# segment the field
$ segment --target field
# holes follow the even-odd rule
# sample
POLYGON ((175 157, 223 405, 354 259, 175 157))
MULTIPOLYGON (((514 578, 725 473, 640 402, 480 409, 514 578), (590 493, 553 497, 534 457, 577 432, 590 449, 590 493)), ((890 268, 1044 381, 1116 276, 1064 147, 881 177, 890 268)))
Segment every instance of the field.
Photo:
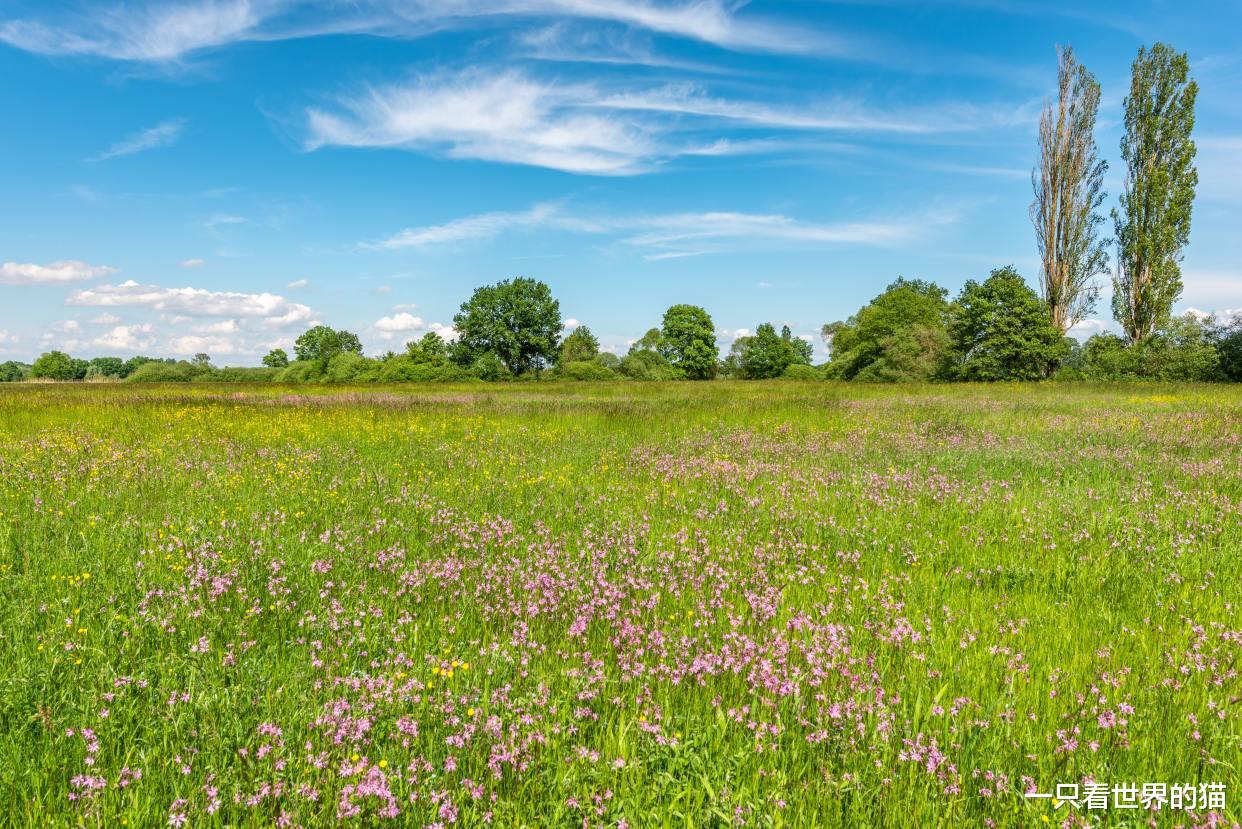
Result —
POLYGON ((25 385, 0 392, 0 826, 430 826, 478 827, 1228 825, 1242 819, 1242 567, 1242 393, 1229 387, 1031 385, 879 388, 819 383, 672 383, 387 390, 25 385), (1022 793, 1051 793, 1057 784, 1224 784, 1227 805, 1096 810, 1022 793))

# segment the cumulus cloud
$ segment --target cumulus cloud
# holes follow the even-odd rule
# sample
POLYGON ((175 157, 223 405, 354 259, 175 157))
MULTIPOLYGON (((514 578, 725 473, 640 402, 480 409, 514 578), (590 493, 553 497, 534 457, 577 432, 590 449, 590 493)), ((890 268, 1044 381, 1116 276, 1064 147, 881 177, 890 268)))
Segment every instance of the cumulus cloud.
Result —
POLYGON ((181 119, 162 122, 155 126, 138 132, 113 145, 106 151, 95 157, 96 162, 134 154, 153 149, 170 146, 178 140, 183 131, 185 122, 181 119))
POLYGON ((152 325, 147 323, 132 325, 120 325, 97 337, 93 341, 96 346, 126 351, 133 351, 150 347, 154 341, 150 335, 152 331, 152 325))
POLYGON ((563 330, 573 330, 581 326, 583 324, 578 320, 572 317, 563 320, 563 330))
POLYGON ((86 280, 116 273, 118 269, 106 266, 95 266, 79 260, 62 260, 45 265, 29 263, 6 262, 0 265, 0 284, 15 285, 53 284, 86 280))
POLYGON ((268 325, 281 326, 308 320, 312 314, 311 309, 303 304, 292 302, 281 296, 269 293, 249 293, 229 291, 214 291, 192 287, 168 288, 152 285, 145 285, 129 280, 118 285, 106 284, 73 292, 66 301, 67 305, 107 307, 143 307, 174 314, 183 314, 189 317, 234 317, 257 318, 268 325))
POLYGON ((406 332, 420 329, 425 326, 423 319, 405 312, 381 318, 374 323, 373 327, 382 332, 406 332))

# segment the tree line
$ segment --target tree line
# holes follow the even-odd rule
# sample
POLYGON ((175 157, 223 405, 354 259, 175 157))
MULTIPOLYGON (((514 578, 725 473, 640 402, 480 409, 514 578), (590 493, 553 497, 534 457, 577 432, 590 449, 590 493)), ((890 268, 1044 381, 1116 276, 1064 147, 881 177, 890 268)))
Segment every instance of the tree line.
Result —
POLYGON ((1227 323, 1195 315, 1174 316, 1171 309, 1183 292, 1180 265, 1187 244, 1197 175, 1192 134, 1198 85, 1189 75, 1188 56, 1161 43, 1138 50, 1124 104, 1123 191, 1111 212, 1113 237, 1102 236, 1105 162, 1094 139, 1101 85, 1068 48, 1059 50, 1057 96, 1040 114, 1030 214, 1040 257, 1039 293, 1011 266, 998 268, 982 281, 969 280, 954 299, 933 282, 900 278, 847 320, 825 324, 821 331, 831 359, 813 367, 813 344, 767 322, 734 341, 728 355, 720 360, 712 317, 698 305, 676 304, 622 356, 599 350, 599 341, 585 325, 565 335, 559 305, 545 283, 521 277, 478 288, 453 319, 457 337, 450 342, 433 332, 407 344, 404 351, 367 358, 357 335, 319 324, 296 339, 293 358, 277 347, 263 358, 263 368, 215 368, 205 353, 188 360, 104 357, 81 361, 59 351, 46 352, 30 365, 0 363, 0 381, 122 379, 133 381, 421 382, 551 378, 582 380, 704 380, 716 377, 869 380, 875 381, 1097 379, 1242 380, 1242 315, 1227 323), (1112 311, 1123 335, 1097 334, 1081 344, 1066 333, 1093 314, 1100 295, 1098 277, 1112 273, 1112 311))

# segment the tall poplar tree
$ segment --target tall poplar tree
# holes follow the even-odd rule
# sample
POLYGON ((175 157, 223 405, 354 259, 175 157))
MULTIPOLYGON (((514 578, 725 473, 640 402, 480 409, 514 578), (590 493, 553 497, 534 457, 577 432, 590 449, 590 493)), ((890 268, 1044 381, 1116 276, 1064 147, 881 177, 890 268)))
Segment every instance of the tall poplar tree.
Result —
POLYGON ((1131 91, 1124 104, 1125 133, 1120 147, 1126 167, 1125 184, 1119 207, 1112 212, 1118 249, 1114 280, 1113 313, 1131 343, 1147 338, 1169 319, 1173 303, 1181 296, 1182 284, 1179 263, 1189 238, 1192 204, 1198 176, 1193 161, 1196 149, 1191 134, 1194 124, 1194 107, 1198 86, 1189 76, 1188 57, 1159 42, 1149 50, 1141 48, 1132 68, 1131 91))
POLYGON ((1059 51, 1058 100, 1047 105, 1041 117, 1038 136, 1039 162, 1032 174, 1034 197, 1030 210, 1041 258, 1040 288, 1053 325, 1061 335, 1092 312, 1099 290, 1094 278, 1108 269, 1106 242, 1098 237, 1098 230, 1105 218, 1097 212, 1105 197, 1102 184, 1107 163, 1099 157, 1093 134, 1100 100, 1100 85, 1089 71, 1076 61, 1071 47, 1059 51))

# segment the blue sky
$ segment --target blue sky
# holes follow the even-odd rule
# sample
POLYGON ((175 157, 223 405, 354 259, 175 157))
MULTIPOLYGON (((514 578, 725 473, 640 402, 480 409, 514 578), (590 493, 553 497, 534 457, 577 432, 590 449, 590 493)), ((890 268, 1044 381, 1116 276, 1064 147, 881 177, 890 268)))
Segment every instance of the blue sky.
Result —
MULTIPOLYGON (((1200 183, 1179 311, 1242 309, 1242 2, 826 2, 734 2, 723 0, 206 0, 123 4, 6 0, 0 4, 0 106, 0 359, 28 359, 54 346, 79 356, 208 353, 220 364, 249 364, 318 321, 357 331, 371 353, 394 348, 428 330, 444 330, 473 287, 521 274, 549 282, 567 319, 588 324, 606 346, 622 351, 676 301, 702 304, 714 316, 723 349, 741 331, 768 320, 813 337, 822 323, 848 316, 898 275, 931 279, 951 289, 1011 262, 1035 285, 1039 273, 1028 210, 1038 111, 1054 90, 1057 44, 1071 45, 1104 86, 1098 140, 1108 162, 1109 208, 1120 191, 1120 110, 1137 47, 1163 40, 1189 53, 1200 91, 1196 132, 1200 183)), ((1106 284, 1102 303, 1079 335, 1111 327, 1106 284)))

